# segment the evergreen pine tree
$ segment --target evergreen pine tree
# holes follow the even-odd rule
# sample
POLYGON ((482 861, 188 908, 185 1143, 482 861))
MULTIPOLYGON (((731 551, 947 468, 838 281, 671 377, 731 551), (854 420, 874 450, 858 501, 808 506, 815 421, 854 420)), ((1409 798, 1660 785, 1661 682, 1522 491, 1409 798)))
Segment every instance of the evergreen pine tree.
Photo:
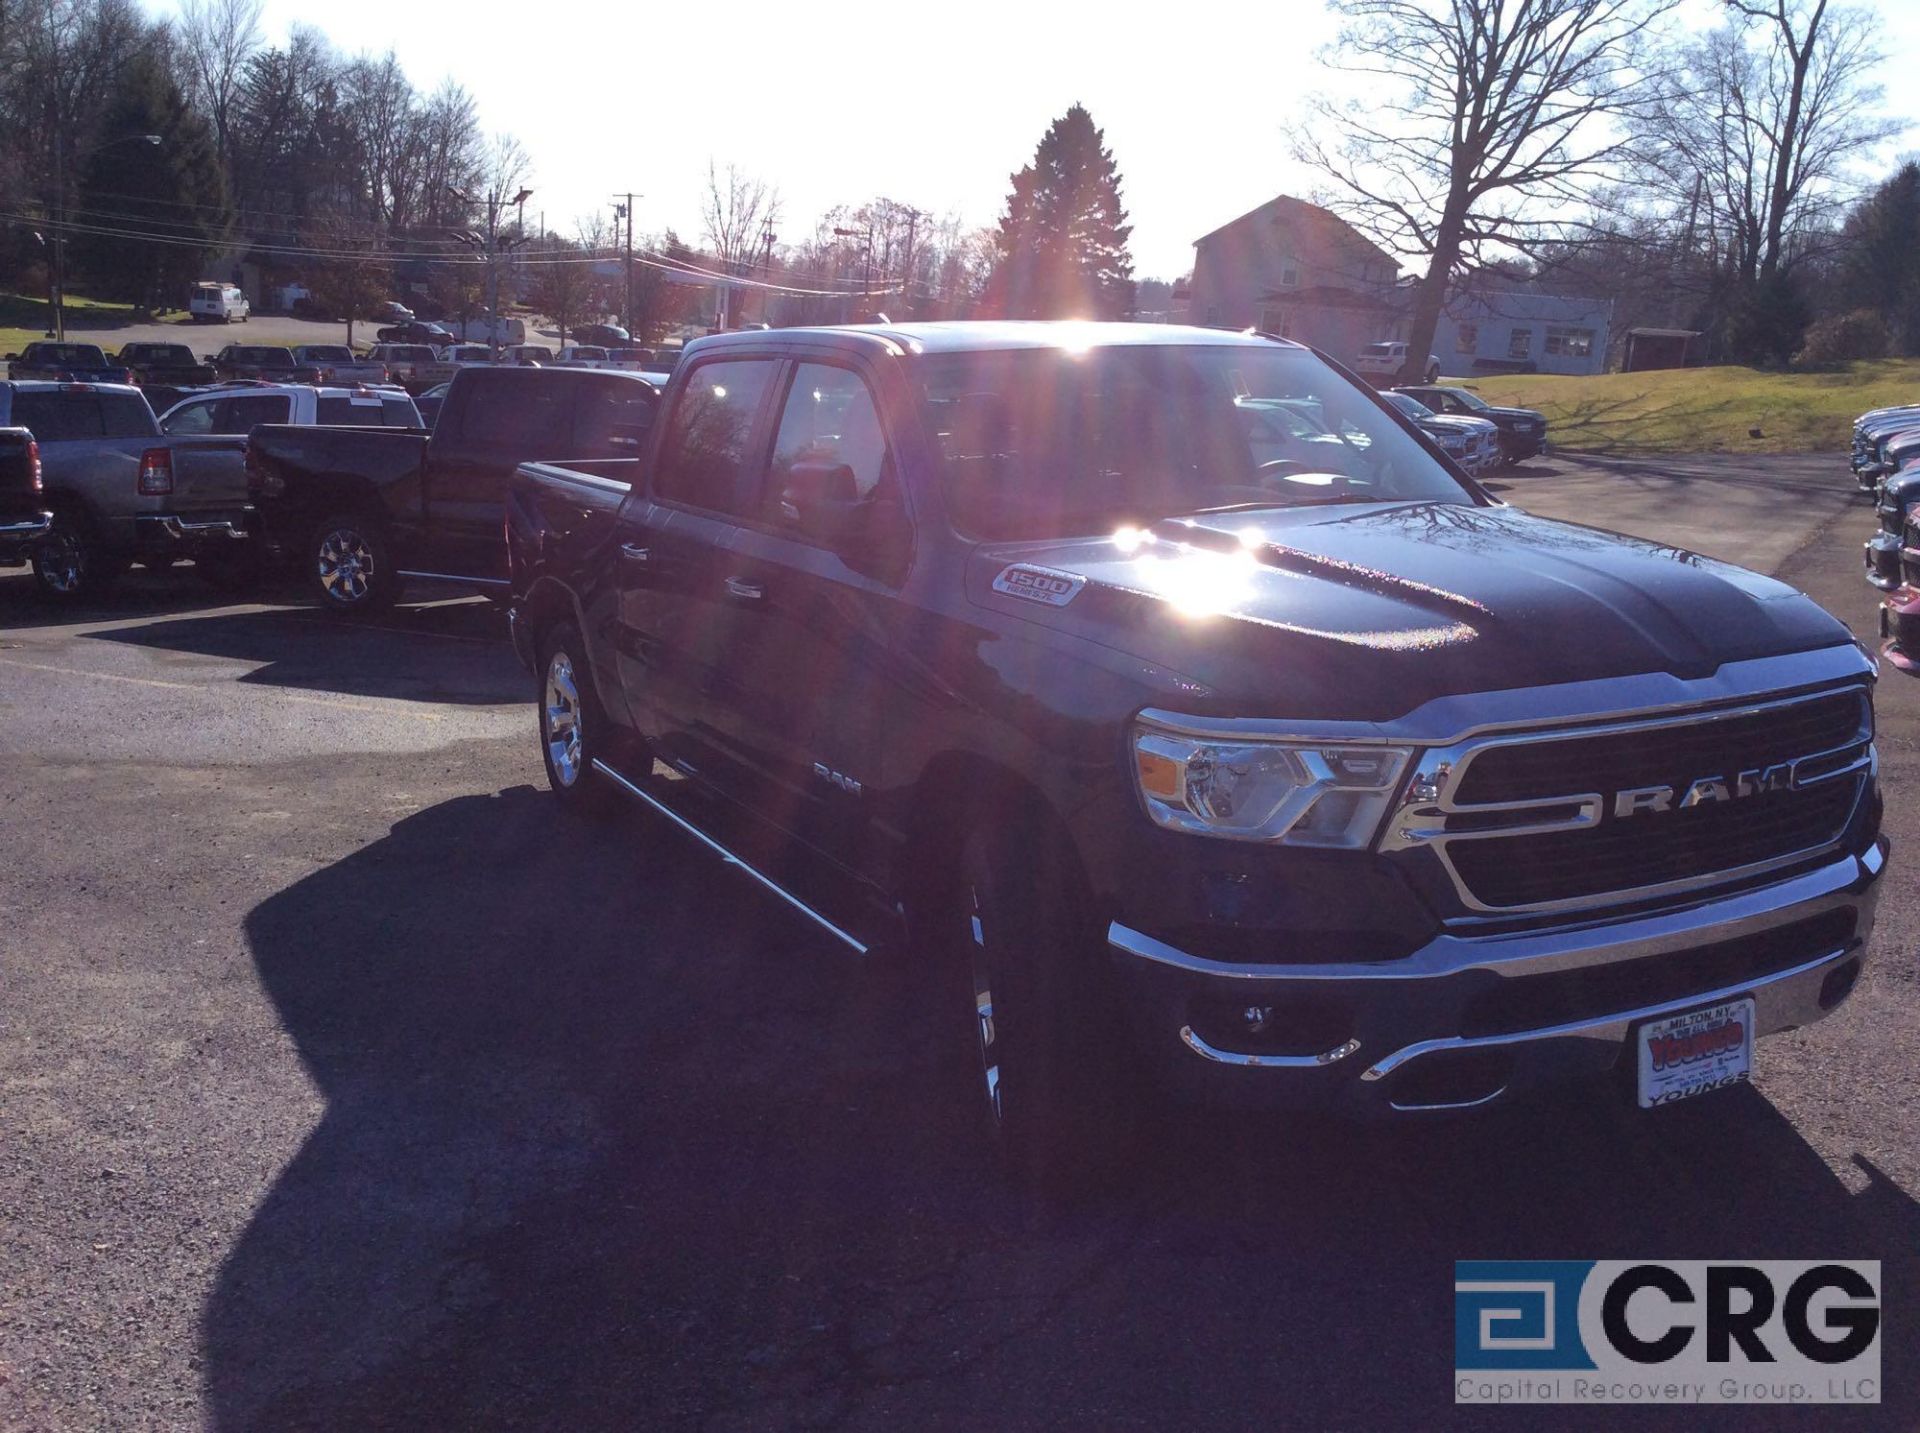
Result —
POLYGON ((1086 109, 1076 104, 1052 124, 1038 146, 1033 162, 1012 177, 1012 189, 996 237, 996 260, 985 298, 988 311, 1010 318, 1124 319, 1133 309, 1134 287, 1128 241, 1131 231, 1120 195, 1121 181, 1112 155, 1086 109))
POLYGON ((1920 353, 1920 165, 1910 161, 1859 203, 1846 221, 1842 286, 1848 305, 1871 309, 1884 319, 1905 354, 1920 353))
POLYGON ((144 52, 126 65, 102 119, 92 154, 85 159, 76 194, 69 202, 73 224, 118 233, 76 233, 69 248, 99 295, 155 306, 184 307, 189 286, 201 277, 202 264, 225 242, 231 218, 226 181, 209 124, 189 107, 160 58, 144 52), (148 134, 160 136, 158 145, 139 139, 148 134))

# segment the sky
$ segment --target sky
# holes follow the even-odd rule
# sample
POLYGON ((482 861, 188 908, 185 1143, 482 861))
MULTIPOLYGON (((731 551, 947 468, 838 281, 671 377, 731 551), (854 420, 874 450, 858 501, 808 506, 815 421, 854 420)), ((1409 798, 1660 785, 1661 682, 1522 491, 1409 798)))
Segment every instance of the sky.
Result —
MULTIPOLYGON (((294 23, 313 23, 346 53, 395 51, 416 87, 429 92, 451 75, 475 96, 484 129, 516 135, 533 158, 527 216, 567 233, 581 214, 610 212, 613 194, 636 191, 636 233, 673 229, 697 243, 708 161, 734 165, 780 190, 783 240, 808 236, 822 210, 882 196, 981 226, 997 220, 1014 171, 1027 164, 1048 124, 1076 101, 1088 108, 1120 165, 1137 277, 1171 278, 1189 271, 1193 240, 1281 192, 1310 197, 1321 182, 1288 156, 1305 97, 1332 79, 1316 52, 1336 35, 1337 21, 1319 0, 1187 5, 978 0, 960 6, 842 0, 831 7, 739 0, 722 7, 674 6, 630 0, 549 0, 543 5, 454 0, 318 7, 296 0, 265 0, 263 31, 276 44, 294 23)), ((1920 67, 1920 0, 1881 0, 1891 110, 1920 121, 1920 100, 1896 82, 1920 67)), ((1711 18, 1711 0, 1688 0, 1694 22, 1711 18)), ((153 13, 175 13, 179 0, 142 0, 153 13)), ((1920 123, 1896 149, 1920 149, 1920 123)))

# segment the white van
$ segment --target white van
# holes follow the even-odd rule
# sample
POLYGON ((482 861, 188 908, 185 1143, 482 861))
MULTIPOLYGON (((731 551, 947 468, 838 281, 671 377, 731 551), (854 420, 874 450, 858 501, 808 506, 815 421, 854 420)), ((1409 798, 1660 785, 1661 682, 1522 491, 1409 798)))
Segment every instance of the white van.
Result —
POLYGON ((229 323, 237 319, 244 323, 250 315, 250 304, 239 287, 204 280, 194 286, 189 299, 189 313, 192 321, 229 323))
MULTIPOLYGON (((1362 347, 1352 366, 1355 372, 1374 378, 1386 378, 1390 382, 1395 381, 1405 365, 1409 345, 1404 342, 1376 342, 1362 347)), ((1426 383, 1433 384, 1440 375, 1440 362, 1437 356, 1430 353, 1422 375, 1426 383)))
POLYGON ((490 333, 488 320, 484 318, 470 320, 460 327, 460 336, 465 342, 474 343, 496 342, 502 345, 521 345, 527 342, 526 324, 522 319, 502 317, 496 320, 490 333))

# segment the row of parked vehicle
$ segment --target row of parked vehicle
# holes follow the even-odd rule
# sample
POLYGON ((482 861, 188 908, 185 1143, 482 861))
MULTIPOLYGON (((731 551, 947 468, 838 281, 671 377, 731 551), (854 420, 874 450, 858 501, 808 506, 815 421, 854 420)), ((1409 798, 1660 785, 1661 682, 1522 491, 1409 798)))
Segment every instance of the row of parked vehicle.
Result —
POLYGON ((1850 464, 1855 482, 1875 503, 1878 526, 1863 548, 1867 581, 1884 594, 1878 618, 1885 661, 1901 670, 1920 675, 1920 403, 1873 410, 1856 419, 1852 433, 1850 464))

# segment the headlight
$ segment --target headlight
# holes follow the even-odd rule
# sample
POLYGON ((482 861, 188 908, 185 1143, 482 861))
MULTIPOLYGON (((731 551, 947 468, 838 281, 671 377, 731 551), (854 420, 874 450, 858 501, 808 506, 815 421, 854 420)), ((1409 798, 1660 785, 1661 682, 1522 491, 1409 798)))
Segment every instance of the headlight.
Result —
POLYGON ((1408 748, 1317 741, 1212 739, 1176 733, 1143 723, 1134 727, 1132 747, 1136 783, 1149 814, 1156 823, 1172 829, 1239 840, 1355 850, 1366 845, 1384 815, 1411 753, 1408 748))

